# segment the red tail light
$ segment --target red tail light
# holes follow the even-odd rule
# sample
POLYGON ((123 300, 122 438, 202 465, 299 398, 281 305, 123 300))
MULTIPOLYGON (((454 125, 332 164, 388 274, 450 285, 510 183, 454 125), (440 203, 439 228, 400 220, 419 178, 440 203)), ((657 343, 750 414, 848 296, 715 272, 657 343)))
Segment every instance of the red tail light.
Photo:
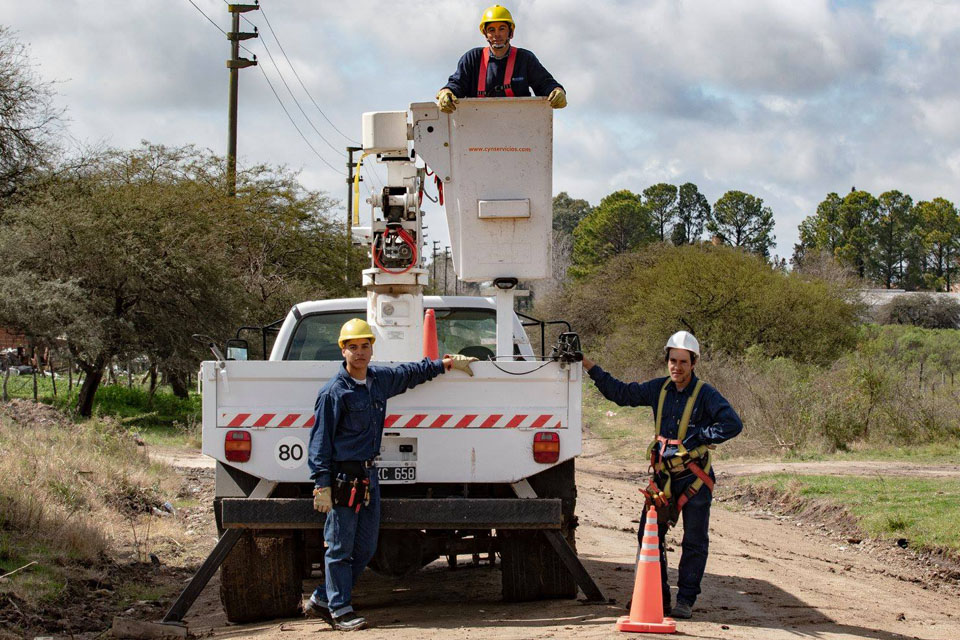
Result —
POLYGON ((558 461, 560 450, 560 443, 559 434, 554 432, 539 432, 535 434, 533 442, 533 456, 535 461, 539 463, 554 463, 558 461))
POLYGON ((226 460, 236 462, 246 462, 250 460, 252 446, 251 435, 248 431, 231 430, 227 432, 225 438, 224 449, 226 460))

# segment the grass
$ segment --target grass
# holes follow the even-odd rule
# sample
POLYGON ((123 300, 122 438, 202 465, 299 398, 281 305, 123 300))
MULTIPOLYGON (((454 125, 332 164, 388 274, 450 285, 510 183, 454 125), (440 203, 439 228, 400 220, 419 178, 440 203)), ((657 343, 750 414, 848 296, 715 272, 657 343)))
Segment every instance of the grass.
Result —
POLYGON ((166 496, 175 496, 181 482, 174 471, 161 465, 148 464, 143 451, 121 424, 96 418, 78 423, 50 407, 21 401, 0 406, 0 576, 34 562, 0 583, 0 599, 7 593, 34 607, 47 603, 58 604, 76 588, 76 572, 95 571, 114 562, 107 557, 143 561, 143 545, 153 545, 138 520, 166 496))
POLYGON ((740 482, 773 488, 782 493, 809 499, 827 500, 832 503, 845 506, 850 513, 857 517, 859 526, 871 536, 889 539, 908 539, 910 546, 933 550, 946 549, 956 556, 960 556, 960 479, 948 479, 866 476, 835 476, 801 475, 778 473, 741 478, 740 482))
POLYGON ((605 399, 591 382, 586 382, 583 387, 582 406, 582 413, 584 425, 589 428, 594 437, 605 441, 605 449, 617 459, 626 460, 646 458, 646 450, 653 437, 652 409, 645 407, 621 407, 605 399))
MULTIPOLYGON (((151 400, 147 387, 135 384, 131 387, 121 384, 99 386, 94 399, 93 416, 98 417, 111 417, 116 419, 125 427, 140 434, 147 444, 155 445, 200 447, 200 428, 201 396, 192 391, 187 399, 176 398, 167 386, 159 387, 151 400)), ((67 393, 67 381, 63 378, 57 378, 57 395, 53 394, 53 383, 49 377, 37 376, 38 400, 68 412, 76 406, 78 386, 74 385, 72 392, 67 393)), ((11 398, 33 399, 33 375, 11 376, 8 381, 8 393, 11 398)))

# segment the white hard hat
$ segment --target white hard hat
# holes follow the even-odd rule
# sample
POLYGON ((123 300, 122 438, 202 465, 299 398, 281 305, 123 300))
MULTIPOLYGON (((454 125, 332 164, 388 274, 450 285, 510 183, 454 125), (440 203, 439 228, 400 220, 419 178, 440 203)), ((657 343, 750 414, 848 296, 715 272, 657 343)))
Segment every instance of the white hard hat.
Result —
POLYGON ((700 348, 699 343, 695 337, 690 333, 686 331, 678 331, 669 338, 664 348, 664 353, 667 354, 671 348, 678 348, 690 351, 699 357, 700 353, 700 348))

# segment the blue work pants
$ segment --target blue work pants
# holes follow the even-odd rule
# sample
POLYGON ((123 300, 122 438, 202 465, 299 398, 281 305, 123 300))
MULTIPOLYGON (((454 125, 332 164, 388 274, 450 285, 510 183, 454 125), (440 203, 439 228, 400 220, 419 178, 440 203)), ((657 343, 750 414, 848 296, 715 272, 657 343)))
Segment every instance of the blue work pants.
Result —
MULTIPOLYGON (((712 492, 703 485, 700 490, 685 504, 681 514, 683 530, 681 558, 678 567, 678 590, 677 599, 693 604, 701 590, 700 585, 705 569, 708 555, 709 537, 708 533, 710 508, 712 501, 712 492)), ((667 575, 667 560, 665 542, 668 525, 664 522, 658 525, 661 576, 664 610, 669 610, 671 606, 671 598, 667 575)), ((672 479, 671 494, 678 497, 697 477, 691 473, 690 476, 672 479)), ((637 539, 641 541, 646 520, 646 510, 641 517, 637 539)))
POLYGON ((322 606, 327 606, 332 614, 338 617, 352 611, 352 590, 359 577, 375 553, 379 531, 380 517, 380 491, 376 470, 370 470, 370 504, 357 510, 353 508, 335 506, 327 515, 324 530, 326 549, 324 561, 325 581, 316 588, 311 599, 322 606))

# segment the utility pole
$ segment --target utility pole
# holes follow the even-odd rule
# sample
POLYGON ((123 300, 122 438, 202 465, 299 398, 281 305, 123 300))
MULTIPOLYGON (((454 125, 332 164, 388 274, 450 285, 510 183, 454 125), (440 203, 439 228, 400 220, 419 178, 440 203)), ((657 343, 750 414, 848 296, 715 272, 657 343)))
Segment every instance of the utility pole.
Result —
POLYGON ((432 282, 434 291, 436 291, 438 282, 437 279, 437 261, 440 244, 440 240, 434 240, 432 244, 432 263, 433 271, 432 282))
MULTIPOLYGON (((356 168, 354 161, 354 154, 358 152, 362 151, 362 147, 348 146, 346 150, 348 154, 348 161, 346 165, 348 170, 346 179, 347 187, 346 235, 345 267, 344 277, 346 281, 349 281, 350 266, 349 262, 352 251, 352 225, 354 205, 353 200, 353 187, 355 176, 354 171, 356 168)), ((359 176, 359 181, 363 182, 363 177, 359 176)))
POLYGON ((443 295, 447 295, 447 281, 447 271, 448 273, 447 265, 450 258, 450 246, 446 246, 444 252, 444 291, 443 295))
POLYGON ((237 120, 238 100, 238 73, 240 69, 257 65, 256 59, 250 60, 239 56, 240 41, 258 37, 256 30, 252 33, 246 32, 240 32, 240 14, 260 9, 258 4, 228 4, 228 10, 232 15, 232 27, 227 37, 231 44, 231 58, 226 63, 229 73, 229 102, 228 125, 227 168, 228 194, 232 197, 236 195, 237 120))

